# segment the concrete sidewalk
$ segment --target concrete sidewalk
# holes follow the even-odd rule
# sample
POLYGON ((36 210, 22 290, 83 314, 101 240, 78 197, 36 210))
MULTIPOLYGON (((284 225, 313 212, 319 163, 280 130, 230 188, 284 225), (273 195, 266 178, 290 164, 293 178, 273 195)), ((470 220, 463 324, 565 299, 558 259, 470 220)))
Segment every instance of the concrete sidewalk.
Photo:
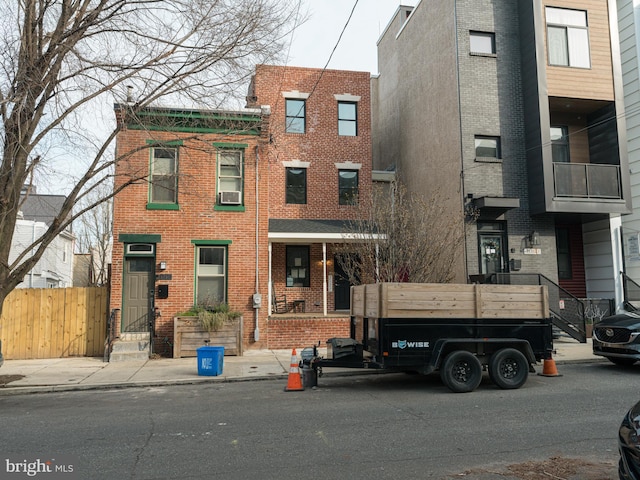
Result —
MULTIPOLYGON (((215 382, 257 380, 276 378, 286 379, 288 375, 292 352, 288 350, 246 350, 243 356, 224 356, 222 375, 216 376, 198 376, 196 358, 169 359, 165 358, 111 363, 106 363, 100 358, 64 358, 33 360, 6 360, 0 371, 0 396, 30 393, 146 386, 173 385, 215 382)), ((557 365, 569 363, 606 361, 601 357, 593 356, 590 338, 584 345, 573 340, 561 338, 554 340, 554 359, 557 365)), ((340 373, 363 374, 365 370, 349 369, 325 369, 325 374, 340 373)), ((299 359, 301 350, 297 350, 299 359)), ((542 372, 542 363, 538 368, 542 372)))

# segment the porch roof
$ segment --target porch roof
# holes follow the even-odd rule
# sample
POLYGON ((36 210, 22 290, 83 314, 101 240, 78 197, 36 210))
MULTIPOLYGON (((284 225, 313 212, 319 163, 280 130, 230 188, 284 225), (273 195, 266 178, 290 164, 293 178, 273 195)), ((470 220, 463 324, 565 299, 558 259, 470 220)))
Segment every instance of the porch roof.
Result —
MULTIPOLYGON (((268 237, 270 241, 277 242, 307 242, 311 241, 328 242, 358 241, 357 235, 352 232, 349 220, 327 219, 270 219, 268 237)), ((375 234, 372 238, 378 237, 375 234)))

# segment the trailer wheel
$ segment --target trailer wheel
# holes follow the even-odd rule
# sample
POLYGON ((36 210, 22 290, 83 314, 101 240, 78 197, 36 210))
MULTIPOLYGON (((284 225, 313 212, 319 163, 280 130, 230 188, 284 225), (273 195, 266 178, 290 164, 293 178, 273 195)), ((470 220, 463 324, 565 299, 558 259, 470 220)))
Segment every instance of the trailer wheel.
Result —
POLYGON ((441 378, 444 384, 453 392, 458 393, 470 392, 476 389, 480 384, 482 377, 482 366, 478 358, 470 352, 461 350, 455 351, 447 355, 441 367, 440 372, 441 378))
POLYGON ((516 389, 521 387, 526 381, 528 377, 529 367, 528 362, 523 353, 516 349, 512 348, 505 348, 498 351, 492 355, 489 364, 489 376, 494 384, 503 389, 516 389))

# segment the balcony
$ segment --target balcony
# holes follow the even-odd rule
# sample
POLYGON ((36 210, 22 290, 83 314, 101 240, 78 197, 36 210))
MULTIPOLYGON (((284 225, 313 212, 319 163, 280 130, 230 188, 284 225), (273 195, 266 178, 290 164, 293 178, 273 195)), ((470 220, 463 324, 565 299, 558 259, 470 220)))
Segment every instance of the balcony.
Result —
POLYGON ((596 199, 622 199, 620 165, 571 163, 557 163, 553 162, 554 182, 554 197, 596 199))

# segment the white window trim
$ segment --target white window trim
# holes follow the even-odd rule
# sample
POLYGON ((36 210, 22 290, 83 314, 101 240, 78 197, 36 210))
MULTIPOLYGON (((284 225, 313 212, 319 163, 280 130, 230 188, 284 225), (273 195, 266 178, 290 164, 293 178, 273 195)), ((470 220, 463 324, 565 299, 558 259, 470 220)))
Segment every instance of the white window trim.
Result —
POLYGON ((334 94, 334 98, 339 102, 358 102, 361 100, 361 96, 359 96, 348 94, 334 94))
POLYGON ((311 93, 308 93, 300 92, 296 90, 293 91, 281 92, 283 97, 289 99, 300 99, 305 100, 309 98, 310 94, 311 93))
POLYGON ((216 174, 217 188, 217 193, 229 191, 231 190, 223 190, 221 187, 222 180, 231 178, 234 179, 239 179, 240 185, 241 198, 242 198, 245 178, 244 149, 218 147, 216 152, 217 170, 216 174), (240 174, 237 176, 221 175, 220 170, 222 165, 220 155, 228 152, 239 153, 239 158, 240 174))
POLYGON ((294 160, 290 161, 282 161, 282 165, 286 168, 307 168, 307 170, 310 166, 310 162, 307 162, 299 160, 294 160))
POLYGON ((347 162, 336 163, 334 164, 337 169, 340 170, 360 170, 362 166, 362 164, 349 161, 345 161, 347 162))

